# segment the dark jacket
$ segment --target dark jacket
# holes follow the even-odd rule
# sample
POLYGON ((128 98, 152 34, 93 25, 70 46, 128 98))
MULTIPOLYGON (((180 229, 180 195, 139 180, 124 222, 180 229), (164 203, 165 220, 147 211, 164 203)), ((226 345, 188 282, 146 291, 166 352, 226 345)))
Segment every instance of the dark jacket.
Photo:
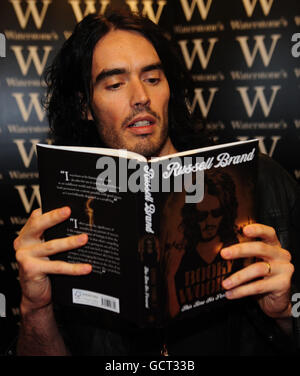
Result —
MULTIPOLYGON (((90 355, 159 355, 164 343, 170 355, 260 355, 295 354, 300 348, 300 342, 299 319, 293 318, 293 336, 289 337, 280 330, 275 321, 264 314, 259 307, 254 299, 251 297, 231 302, 217 309, 212 309, 208 312, 201 314, 195 319, 184 321, 166 329, 149 329, 119 328, 118 330, 108 329, 105 324, 101 329, 89 324, 83 319, 82 324, 78 323, 77 319, 72 320, 73 315, 66 313, 65 320, 61 317, 62 330, 66 343, 73 354, 90 355)), ((292 261, 295 267, 293 282, 293 288, 295 292, 299 291, 300 281, 300 248, 300 187, 276 162, 261 154, 259 162, 257 193, 257 204, 258 222, 271 226, 275 229, 282 246, 292 254, 292 261)))

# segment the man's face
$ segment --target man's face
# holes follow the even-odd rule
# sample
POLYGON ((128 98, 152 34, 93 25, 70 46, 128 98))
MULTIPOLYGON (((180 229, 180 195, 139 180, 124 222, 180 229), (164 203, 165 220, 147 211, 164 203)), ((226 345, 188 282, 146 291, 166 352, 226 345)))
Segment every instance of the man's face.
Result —
MULTIPOLYGON (((110 32, 96 44, 93 55, 92 70, 92 81, 93 89, 92 108, 100 136, 106 146, 112 148, 125 149, 139 153, 147 157, 152 156, 164 155, 175 151, 168 136, 168 106, 170 95, 169 85, 162 69, 160 60, 152 44, 140 34, 132 31, 115 30, 110 32)), ((89 112, 89 119, 93 119, 92 114, 89 112)))
POLYGON ((200 228, 201 236, 201 241, 207 241, 211 240, 217 236, 219 228, 220 223, 223 217, 222 209, 218 198, 217 197, 206 193, 202 202, 196 204, 197 208, 198 224, 200 228))

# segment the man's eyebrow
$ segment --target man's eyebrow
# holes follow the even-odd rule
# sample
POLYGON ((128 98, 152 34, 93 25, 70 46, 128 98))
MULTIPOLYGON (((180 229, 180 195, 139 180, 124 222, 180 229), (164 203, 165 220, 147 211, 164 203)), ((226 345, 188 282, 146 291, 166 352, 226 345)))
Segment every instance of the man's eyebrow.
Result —
POLYGON ((99 74, 97 76, 95 80, 95 84, 96 84, 108 77, 112 76, 117 75, 123 74, 127 72, 126 69, 120 68, 116 68, 114 69, 108 70, 104 70, 99 74))
MULTIPOLYGON (((119 75, 127 73, 127 70, 123 68, 114 68, 116 69, 104 70, 98 74, 95 80, 95 84, 96 84, 105 79, 112 76, 119 75)), ((151 64, 146 66, 141 69, 141 72, 146 72, 156 70, 162 70, 162 64, 160 63, 154 63, 156 64, 151 64)))
POLYGON ((141 71, 142 72, 146 72, 154 70, 163 70, 162 65, 161 63, 154 63, 156 64, 151 64, 142 68, 141 71))

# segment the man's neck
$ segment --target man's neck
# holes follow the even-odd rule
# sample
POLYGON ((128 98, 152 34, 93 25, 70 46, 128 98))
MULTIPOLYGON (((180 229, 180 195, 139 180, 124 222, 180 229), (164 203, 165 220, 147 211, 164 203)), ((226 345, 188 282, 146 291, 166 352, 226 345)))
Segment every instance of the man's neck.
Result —
POLYGON ((203 260, 209 264, 214 261, 215 258, 220 251, 223 245, 223 244, 220 240, 219 236, 216 236, 216 237, 206 242, 199 242, 197 245, 196 249, 199 255, 203 260))

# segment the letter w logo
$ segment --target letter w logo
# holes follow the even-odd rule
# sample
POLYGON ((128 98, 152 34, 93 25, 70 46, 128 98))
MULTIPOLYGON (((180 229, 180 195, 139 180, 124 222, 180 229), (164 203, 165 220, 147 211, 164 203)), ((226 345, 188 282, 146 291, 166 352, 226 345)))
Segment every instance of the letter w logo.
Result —
POLYGON ((27 59, 27 61, 25 61, 22 50, 23 50, 23 46, 11 46, 11 48, 15 54, 17 60, 21 71, 23 75, 23 76, 27 76, 28 71, 32 61, 33 62, 37 73, 40 77, 42 74, 48 59, 50 51, 51 52, 53 48, 54 47, 48 46, 44 46, 43 48, 44 52, 43 57, 41 60, 37 52, 38 48, 37 46, 28 46, 27 49, 29 52, 27 59))
POLYGON ((190 4, 189 6, 188 0, 180 0, 187 21, 190 21, 193 15, 196 5, 198 6, 198 9, 200 13, 202 20, 206 20, 207 17, 212 3, 212 0, 207 0, 206 6, 204 3, 204 0, 192 0, 191 6, 190 4))
MULTIPOLYGON (((167 3, 167 1, 165 0, 158 0, 157 2, 158 8, 156 14, 154 13, 153 4, 153 0, 143 0, 143 9, 142 14, 147 17, 153 22, 157 24, 159 21, 164 7, 167 3)), ((138 1, 136 0, 126 0, 127 5, 131 8, 131 12, 138 12, 138 1)))
POLYGON ((36 144, 41 141, 38 139, 32 139, 30 140, 31 144, 31 148, 28 154, 27 152, 24 145, 26 140, 24 139, 14 139, 13 141, 17 146, 18 150, 23 162, 25 167, 28 168, 30 165, 34 155, 36 154, 36 144))
POLYGON ((217 38, 209 38, 209 47, 207 53, 205 54, 203 47, 203 40, 201 39, 195 39, 193 40, 194 48, 191 55, 189 53, 187 46, 188 41, 187 40, 183 40, 178 42, 181 48, 182 52, 186 65, 189 70, 191 69, 195 59, 195 58, 197 54, 202 67, 202 69, 206 69, 210 60, 213 50, 215 45, 218 40, 217 38))
MULTIPOLYGON (((94 0, 86 0, 84 1, 85 5, 85 9, 83 13, 81 9, 80 4, 81 0, 69 0, 68 2, 71 6, 77 22, 79 22, 87 15, 91 13, 96 13, 96 9, 95 5, 96 1, 94 0)), ((110 3, 110 0, 102 0, 101 3, 101 8, 99 12, 97 13, 104 14, 105 12, 107 7, 110 3)))
POLYGON ((31 185, 32 193, 31 192, 31 197, 28 199, 26 192, 26 188, 28 188, 24 185, 19 185, 15 186, 15 188, 18 192, 24 208, 27 214, 31 211, 31 210, 35 200, 37 201, 39 206, 41 206, 41 200, 40 196, 39 185, 31 185))
MULTIPOLYGON (((244 7, 248 16, 248 17, 252 17, 252 16, 258 0, 243 0, 244 7)), ((265 16, 268 16, 269 13, 273 4, 274 0, 259 0, 262 9, 265 16)))
POLYGON ((248 67, 252 67, 253 64, 259 50, 264 66, 266 67, 270 64, 276 45, 281 36, 280 34, 271 34, 272 44, 268 52, 265 45, 264 41, 265 37, 264 35, 257 35, 253 37, 255 40, 255 45, 251 54, 248 44, 248 36, 240 36, 235 38, 240 44, 243 53, 248 67))
POLYGON ((199 107, 204 118, 207 118, 209 112, 211 107, 214 100, 215 95, 219 89, 214 87, 210 88, 209 89, 209 97, 207 102, 206 104, 203 95, 203 90, 202 88, 198 88, 194 90, 195 94, 192 105, 189 104, 190 111, 194 113, 197 103, 199 107))
POLYGON ((281 86, 272 86, 272 94, 268 104, 264 93, 265 87, 263 86, 255 86, 254 88, 256 92, 253 102, 251 103, 248 95, 248 91, 249 87, 236 87, 239 92, 243 101, 248 117, 252 117, 256 107, 257 103, 259 102, 263 111, 265 117, 269 116, 271 110, 276 96, 278 92, 281 88, 281 86))
POLYGON ((39 97, 39 93, 29 93, 30 101, 28 107, 25 106, 23 98, 24 94, 22 93, 12 93, 12 95, 16 100, 19 109, 23 118, 24 122, 27 122, 33 108, 35 109, 37 116, 40 122, 42 122, 44 118, 45 114, 40 103, 39 97))
POLYGON ((20 25, 22 29, 26 28, 30 15, 31 14, 37 28, 39 29, 41 28, 48 8, 49 4, 51 4, 52 0, 42 0, 43 6, 41 13, 38 12, 36 4, 38 0, 26 0, 27 4, 27 8, 24 14, 21 5, 22 0, 9 0, 12 4, 14 8, 17 17, 20 25))

